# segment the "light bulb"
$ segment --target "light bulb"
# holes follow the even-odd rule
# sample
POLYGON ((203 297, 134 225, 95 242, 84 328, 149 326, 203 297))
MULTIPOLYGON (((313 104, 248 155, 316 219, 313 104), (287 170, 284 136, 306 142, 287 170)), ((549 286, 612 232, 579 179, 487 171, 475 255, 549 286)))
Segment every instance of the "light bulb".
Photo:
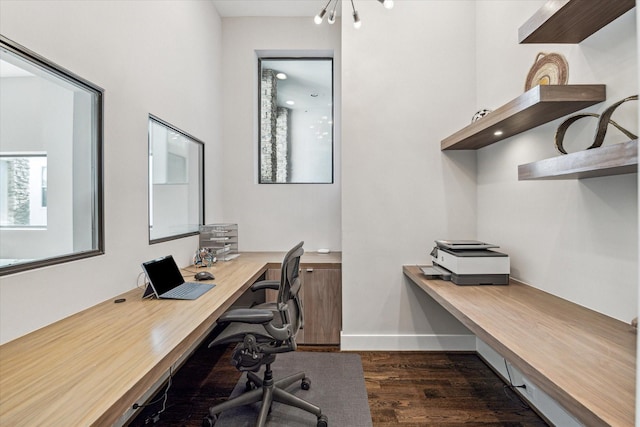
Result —
POLYGON ((328 23, 330 24, 334 24, 336 19, 336 13, 335 9, 331 11, 328 18, 328 23))
POLYGON ((323 9, 319 14, 314 17, 314 21, 317 25, 321 24, 326 13, 326 9, 323 9))
POLYGON ((353 23, 355 29, 359 29, 360 28, 362 24, 361 22, 357 11, 354 11, 353 15, 354 23, 354 25, 353 23))
POLYGON ((384 0, 383 2, 383 6, 387 9, 392 9, 394 5, 394 1, 392 0, 384 0))

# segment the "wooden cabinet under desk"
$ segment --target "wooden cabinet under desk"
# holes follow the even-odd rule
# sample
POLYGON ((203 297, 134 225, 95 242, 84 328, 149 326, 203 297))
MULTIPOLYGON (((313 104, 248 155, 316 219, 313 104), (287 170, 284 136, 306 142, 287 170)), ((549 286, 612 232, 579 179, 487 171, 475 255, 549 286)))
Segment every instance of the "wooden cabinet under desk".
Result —
MULTIPOLYGON (((340 339, 342 306, 341 301, 341 268, 332 265, 300 264, 300 276, 302 283, 301 293, 304 312, 304 326, 299 332, 297 338, 297 344, 310 344, 339 345, 340 339)), ((266 280, 280 280, 280 268, 270 268, 266 274, 266 280)), ((266 294, 266 301, 276 301, 277 291, 269 290, 266 294)))

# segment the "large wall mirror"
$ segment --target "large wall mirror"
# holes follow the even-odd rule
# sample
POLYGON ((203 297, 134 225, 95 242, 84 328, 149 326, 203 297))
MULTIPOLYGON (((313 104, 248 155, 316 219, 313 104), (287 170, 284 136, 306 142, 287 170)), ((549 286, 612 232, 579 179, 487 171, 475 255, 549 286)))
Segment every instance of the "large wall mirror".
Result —
POLYGON ((333 58, 259 58, 259 65, 259 182, 264 184, 269 183, 333 183, 333 58))
POLYGON ((7 38, 0 36, 0 275, 6 274, 97 255, 104 253, 102 203, 102 123, 103 93, 102 89, 41 57, 7 38))
POLYGON ((149 239, 151 244, 197 234, 204 219, 204 143, 155 116, 149 115, 149 239))

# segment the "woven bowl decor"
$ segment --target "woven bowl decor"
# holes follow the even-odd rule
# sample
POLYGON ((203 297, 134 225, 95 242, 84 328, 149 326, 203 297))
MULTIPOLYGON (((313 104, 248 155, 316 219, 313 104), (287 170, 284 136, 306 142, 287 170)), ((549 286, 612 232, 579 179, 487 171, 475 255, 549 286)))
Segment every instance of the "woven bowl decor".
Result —
POLYGON ((568 64, 565 58, 561 54, 555 53, 545 53, 541 52, 537 54, 536 59, 533 65, 530 69, 527 76, 525 84, 525 92, 538 85, 563 85, 568 83, 568 64))

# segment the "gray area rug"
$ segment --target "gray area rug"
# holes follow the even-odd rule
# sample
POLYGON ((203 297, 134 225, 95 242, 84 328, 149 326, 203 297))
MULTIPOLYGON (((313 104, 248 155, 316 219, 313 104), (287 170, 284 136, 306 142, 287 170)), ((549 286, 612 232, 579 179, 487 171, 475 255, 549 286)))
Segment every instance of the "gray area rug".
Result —
MULTIPOLYGON (((298 352, 279 354, 272 367, 275 380, 303 370, 311 381, 311 390, 302 390, 298 381, 286 390, 320 407, 328 419, 328 425, 332 427, 363 427, 372 426, 371 417, 360 356, 356 354, 321 352, 298 352)), ((274 402, 266 426, 316 426, 317 420, 315 416, 302 410, 274 402)), ((222 413, 216 423, 216 427, 231 427, 254 426, 259 410, 259 403, 229 410, 222 413)), ((241 394, 245 390, 246 374, 243 374, 233 391, 231 397, 241 394)), ((262 377, 263 369, 257 374, 262 377)))

